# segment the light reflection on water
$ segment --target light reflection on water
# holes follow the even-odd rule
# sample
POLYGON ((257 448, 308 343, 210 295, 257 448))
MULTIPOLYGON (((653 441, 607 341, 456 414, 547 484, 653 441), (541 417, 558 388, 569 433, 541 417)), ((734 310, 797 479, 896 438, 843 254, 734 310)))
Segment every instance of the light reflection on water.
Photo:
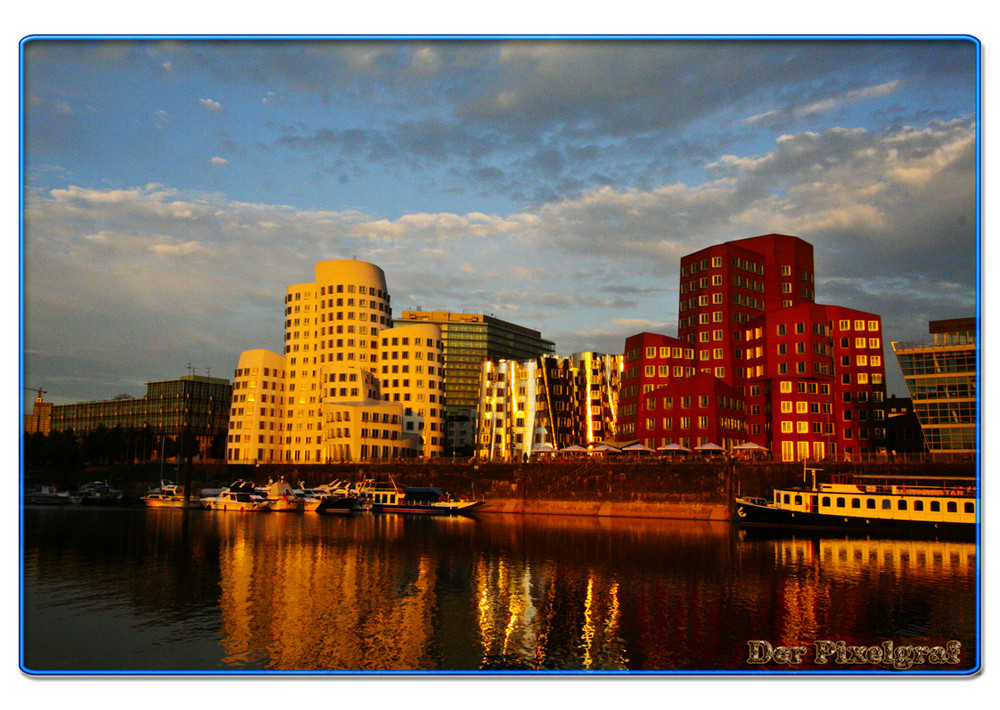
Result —
POLYGON ((332 516, 131 509, 108 510, 77 508, 24 510, 24 666, 29 670, 328 670, 655 670, 746 670, 747 640, 809 644, 819 637, 869 645, 887 641, 936 645, 955 638, 963 642, 962 668, 974 668, 976 548, 967 542, 746 537, 727 524, 629 519, 484 515, 477 518, 422 519, 391 515, 332 516))

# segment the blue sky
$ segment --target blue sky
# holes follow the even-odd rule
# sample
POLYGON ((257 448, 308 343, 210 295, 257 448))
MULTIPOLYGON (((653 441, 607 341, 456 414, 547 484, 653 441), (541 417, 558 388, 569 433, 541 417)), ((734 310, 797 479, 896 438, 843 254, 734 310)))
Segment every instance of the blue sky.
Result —
POLYGON ((962 40, 401 40, 148 41, 32 40, 23 45, 25 385, 45 388, 55 403, 143 394, 145 382, 184 375, 189 362, 199 373, 230 377, 242 349, 281 349, 285 286, 312 280, 316 261, 357 257, 383 267, 396 313, 412 308, 485 312, 541 331, 564 354, 585 350, 621 352, 626 336, 644 330, 676 334, 679 256, 713 243, 773 232, 795 234, 815 245, 817 301, 877 312, 884 318, 891 390, 905 394, 888 341, 926 340, 928 320, 975 313, 976 44, 962 40))

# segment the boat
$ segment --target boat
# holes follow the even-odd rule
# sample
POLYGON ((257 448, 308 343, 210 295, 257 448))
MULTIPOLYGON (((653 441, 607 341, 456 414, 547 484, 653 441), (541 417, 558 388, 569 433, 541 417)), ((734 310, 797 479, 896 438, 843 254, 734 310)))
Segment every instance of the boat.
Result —
POLYGON ((393 513, 435 515, 454 515, 468 513, 484 502, 469 500, 464 496, 456 499, 446 490, 434 487, 399 487, 390 479, 388 484, 375 483, 359 489, 368 499, 368 504, 373 513, 393 513))
POLYGON ((157 508, 169 508, 202 507, 197 499, 185 499, 185 490, 183 486, 175 484, 168 480, 162 480, 159 488, 154 489, 140 499, 146 507, 157 508))
POLYGON ((313 496, 319 499, 319 504, 314 508, 315 512, 323 514, 343 514, 358 511, 362 508, 358 490, 351 485, 338 480, 311 489, 313 496))
POLYGON ((53 486, 42 485, 25 490, 24 495, 24 503, 35 505, 62 505, 71 503, 70 495, 66 492, 60 492, 53 486))
POLYGON ((258 494, 252 482, 238 480, 220 491, 217 496, 201 497, 201 505, 208 510, 214 510, 248 512, 266 512, 270 510, 271 504, 267 499, 258 494))
POLYGON ((111 487, 104 481, 95 481, 83 485, 70 496, 71 502, 80 505, 115 505, 119 504, 123 496, 123 491, 111 487))
POLYGON ((816 484, 815 469, 806 469, 814 474, 811 488, 775 488, 772 500, 750 497, 734 497, 734 519, 741 526, 791 530, 860 531, 942 535, 973 538, 976 530, 978 503, 974 478, 909 477, 860 475, 833 478, 831 482, 816 484))
POLYGON ((257 493, 268 501, 270 505, 269 509, 274 512, 301 512, 304 508, 304 501, 297 496, 295 492, 287 482, 282 479, 278 481, 269 481, 268 485, 262 489, 257 489, 257 493))

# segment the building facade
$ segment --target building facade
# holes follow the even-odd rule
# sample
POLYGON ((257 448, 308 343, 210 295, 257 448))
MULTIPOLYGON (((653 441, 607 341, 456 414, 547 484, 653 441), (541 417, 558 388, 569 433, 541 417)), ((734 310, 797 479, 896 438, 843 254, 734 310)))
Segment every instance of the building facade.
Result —
POLYGON ((538 450, 559 449, 574 445, 583 447, 618 437, 618 403, 621 386, 622 357, 617 355, 579 353, 568 357, 544 356, 522 361, 509 360, 485 361, 481 367, 479 418, 476 439, 476 456, 486 460, 525 460, 538 450))
POLYGON ((921 427, 927 451, 933 458, 947 460, 972 458, 978 450, 977 381, 978 358, 977 337, 977 320, 973 318, 930 321, 929 329, 934 341, 930 343, 891 343, 900 365, 916 415, 921 427))
POLYGON ((189 375, 175 379, 147 383, 145 396, 138 398, 122 396, 107 400, 51 406, 51 430, 56 431, 72 431, 78 435, 87 434, 102 426, 106 428, 141 429, 148 427, 158 436, 178 437, 189 432, 196 437, 202 456, 207 456, 214 439, 227 433, 229 426, 229 414, 233 388, 229 380, 195 375, 189 375))
POLYGON ((627 340, 621 416, 624 433, 639 439, 651 447, 668 439, 698 441, 713 435, 732 444, 750 441, 769 448, 778 460, 826 459, 855 460, 885 454, 885 381, 880 317, 874 314, 815 302, 813 246, 794 236, 771 234, 706 247, 681 259, 677 338, 642 333, 627 340), (721 428, 678 429, 677 416, 662 418, 649 407, 685 397, 683 381, 694 376, 715 378, 730 389, 703 384, 710 408, 727 407, 703 414, 681 415, 680 423, 728 422, 721 428))
POLYGON ((524 360, 554 353, 554 343, 542 338, 540 332, 487 315, 438 311, 406 310, 395 321, 396 326, 417 323, 432 324, 440 327, 444 358, 443 362, 446 432, 445 446, 448 453, 458 452, 471 453, 474 445, 472 435, 476 430, 479 412, 481 367, 486 360, 524 360))
POLYGON ((374 264, 352 260, 334 260, 315 264, 315 281, 288 286, 285 298, 283 353, 257 350, 242 352, 236 372, 226 459, 232 463, 276 462, 302 464, 440 456, 444 450, 443 342, 439 326, 428 323, 393 325, 391 303, 383 271, 374 264))

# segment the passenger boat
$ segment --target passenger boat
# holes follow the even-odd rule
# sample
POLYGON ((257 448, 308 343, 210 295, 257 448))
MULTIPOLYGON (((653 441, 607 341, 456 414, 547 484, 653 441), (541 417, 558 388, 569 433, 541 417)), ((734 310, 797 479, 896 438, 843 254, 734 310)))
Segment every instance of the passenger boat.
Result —
POLYGON ((248 512, 266 512, 270 510, 271 504, 267 499, 258 494, 252 482, 238 480, 222 490, 215 496, 201 498, 201 505, 208 510, 214 510, 248 512))
POLYGON ((72 503, 82 505, 117 505, 121 500, 123 496, 123 491, 110 487, 105 481, 95 481, 84 485, 70 496, 72 503))
POLYGON ((185 490, 183 486, 174 484, 170 481, 164 480, 158 488, 139 498, 146 507, 159 508, 169 508, 202 507, 198 499, 185 501, 185 490))
POLYGON ((398 487, 392 480, 387 484, 374 484, 361 488, 364 502, 367 498, 371 511, 375 513, 392 513, 438 515, 454 515, 468 513, 474 508, 482 504, 482 501, 472 501, 463 496, 456 500, 450 493, 440 488, 398 487))
POLYGON ((742 527, 762 527, 795 530, 869 531, 930 534, 972 538, 975 534, 978 504, 975 479, 963 478, 860 476, 834 478, 832 482, 815 484, 815 469, 806 469, 813 472, 813 488, 775 488, 772 501, 749 497, 735 497, 734 518, 742 527))

